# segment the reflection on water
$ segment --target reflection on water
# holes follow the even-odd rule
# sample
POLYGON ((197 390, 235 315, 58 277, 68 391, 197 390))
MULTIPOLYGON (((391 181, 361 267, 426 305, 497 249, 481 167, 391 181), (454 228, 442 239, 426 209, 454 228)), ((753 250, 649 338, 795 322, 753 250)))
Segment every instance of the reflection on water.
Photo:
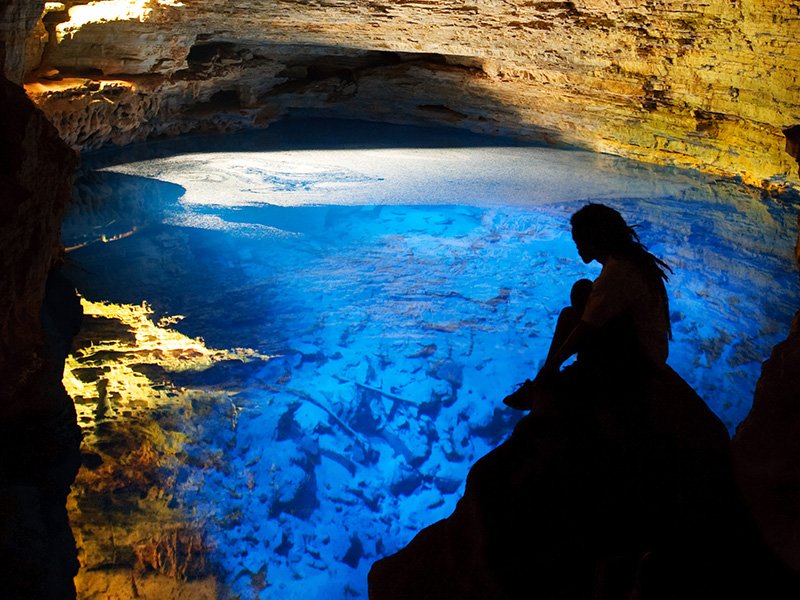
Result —
MULTIPOLYGON (((580 262, 568 234, 568 215, 589 198, 607 202, 639 226, 640 238, 676 270, 669 284, 674 334, 670 361, 732 429, 746 415, 761 362, 785 332, 799 288, 791 263, 794 210, 787 200, 763 199, 753 190, 606 157, 508 145, 458 132, 335 122, 314 124, 325 152, 281 148, 265 134, 239 134, 238 143, 249 152, 236 154, 237 137, 194 139, 190 157, 151 146, 150 161, 116 164, 114 154, 102 155, 79 184, 79 199, 65 225, 65 245, 79 247, 70 254, 71 274, 86 300, 152 306, 154 320, 182 315, 160 326, 217 357, 186 370, 130 348, 92 359, 109 361, 83 375, 84 400, 95 417, 115 365, 140 356, 133 370, 178 408, 140 411, 158 426, 181 432, 181 440, 151 486, 169 485, 163 502, 173 513, 161 520, 184 520, 200 536, 208 561, 232 594, 263 598, 364 597, 369 564, 409 541, 416 531, 451 512, 470 464, 505 437, 517 417, 499 401, 542 363, 558 312, 574 280, 600 272, 580 262), (415 134, 436 148, 413 148, 415 134), (382 140, 379 150, 367 148, 370 135, 382 140), (392 135, 403 150, 391 150, 392 135)), ((289 123, 272 130, 279 141, 305 135, 300 146, 314 148, 303 127, 289 123)), ((140 340, 122 320, 105 315, 120 326, 84 335, 140 340)), ((100 429, 108 410, 84 425, 100 429)), ((187 152, 186 141, 174 141, 176 151, 187 152)), ((134 160, 147 159, 147 148, 139 148, 134 160)))

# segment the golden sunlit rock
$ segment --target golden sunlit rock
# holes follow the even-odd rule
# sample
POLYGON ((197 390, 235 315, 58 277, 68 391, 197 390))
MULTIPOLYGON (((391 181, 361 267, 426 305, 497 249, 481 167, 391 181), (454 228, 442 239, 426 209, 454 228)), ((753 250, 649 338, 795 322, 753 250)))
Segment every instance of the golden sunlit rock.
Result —
POLYGON ((64 369, 64 384, 74 401, 84 436, 82 449, 83 463, 67 505, 77 541, 82 568, 76 580, 79 598, 134 598, 156 593, 172 598, 166 590, 174 589, 198 599, 217 598, 216 583, 205 558, 207 550, 202 532, 203 515, 188 514, 173 500, 173 493, 185 456, 183 446, 196 432, 195 413, 207 411, 215 406, 236 412, 227 392, 187 389, 170 383, 170 373, 203 370, 222 360, 264 360, 268 358, 246 349, 231 351, 208 349, 201 340, 189 338, 168 327, 181 319, 177 316, 154 322, 148 305, 125 305, 83 300, 84 326, 64 369))

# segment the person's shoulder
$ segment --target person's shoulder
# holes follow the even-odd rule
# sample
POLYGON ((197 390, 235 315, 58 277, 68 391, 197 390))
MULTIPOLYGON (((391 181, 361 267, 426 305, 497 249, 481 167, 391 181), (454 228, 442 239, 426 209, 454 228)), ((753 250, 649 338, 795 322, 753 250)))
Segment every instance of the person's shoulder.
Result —
POLYGON ((633 258, 622 255, 620 256, 610 256, 604 268, 607 267, 613 272, 633 276, 644 275, 644 272, 640 263, 639 263, 633 258))
POLYGON ((603 266, 599 279, 601 278, 605 280, 612 279, 625 278, 638 271, 632 261, 623 256, 612 256, 614 255, 608 257, 603 266))
POLYGON ((625 288, 626 292, 630 294, 636 294, 642 286, 646 287, 647 275, 638 263, 629 257, 621 256, 611 256, 607 261, 600 276, 603 280, 603 285, 607 285, 625 288))
POLYGON ((614 254, 609 256, 604 267, 610 268, 614 270, 620 270, 635 269, 636 267, 633 260, 629 257, 622 254, 614 254))

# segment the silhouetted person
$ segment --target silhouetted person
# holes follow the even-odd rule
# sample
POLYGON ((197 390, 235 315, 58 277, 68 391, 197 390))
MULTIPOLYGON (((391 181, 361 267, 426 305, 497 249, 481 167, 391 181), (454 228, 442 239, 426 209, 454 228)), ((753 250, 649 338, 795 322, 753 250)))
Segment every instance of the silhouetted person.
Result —
POLYGON ((571 218, 572 236, 580 256, 585 263, 596 261, 603 265, 602 272, 594 283, 583 314, 579 323, 557 351, 549 356, 537 379, 551 378, 567 359, 594 339, 607 337, 610 351, 595 357, 604 368, 623 369, 640 377, 664 368, 668 353, 668 341, 671 336, 668 299, 665 286, 667 265, 647 251, 634 229, 629 227, 617 210, 599 204, 589 204, 575 213, 571 218))

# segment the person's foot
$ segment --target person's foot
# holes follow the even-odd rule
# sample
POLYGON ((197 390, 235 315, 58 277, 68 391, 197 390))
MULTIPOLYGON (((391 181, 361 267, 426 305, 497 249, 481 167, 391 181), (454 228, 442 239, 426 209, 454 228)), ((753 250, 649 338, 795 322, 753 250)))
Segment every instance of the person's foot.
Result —
POLYGON ((504 404, 512 408, 519 410, 531 410, 534 398, 534 385, 533 381, 526 379, 514 392, 503 399, 504 404))

